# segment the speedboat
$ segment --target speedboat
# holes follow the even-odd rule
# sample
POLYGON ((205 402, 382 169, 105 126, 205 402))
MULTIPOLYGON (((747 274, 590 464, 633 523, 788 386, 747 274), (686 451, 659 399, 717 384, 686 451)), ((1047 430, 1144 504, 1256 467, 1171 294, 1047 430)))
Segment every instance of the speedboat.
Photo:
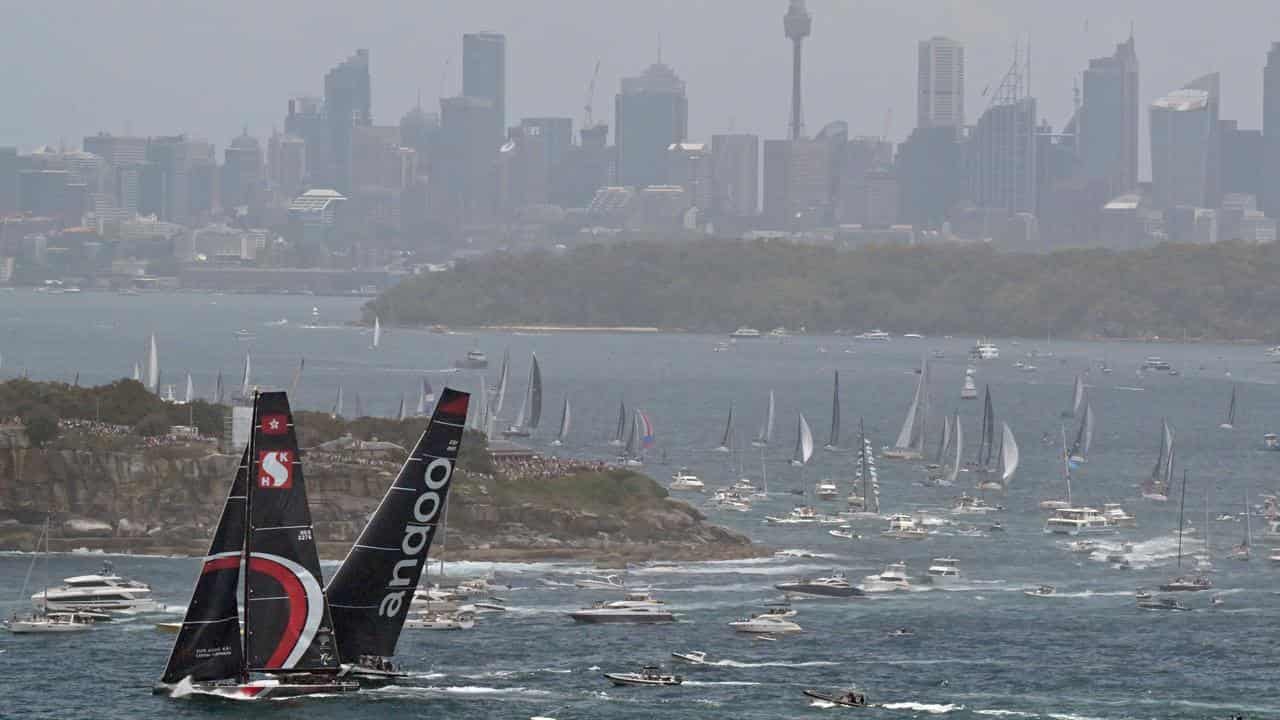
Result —
POLYGON ((910 628, 900 627, 901 628, 896 628, 887 634, 891 637, 912 637, 916 634, 910 628))
POLYGON ((52 612, 90 610, 113 611, 155 612, 163 608, 152 598, 150 585, 123 577, 115 573, 111 561, 106 561, 100 573, 65 578, 61 586, 48 589, 32 595, 31 600, 35 608, 52 612))
POLYGON ((1103 515, 1110 524, 1115 527, 1132 528, 1137 528, 1137 522, 1136 517, 1128 513, 1117 503, 1105 503, 1103 507, 1103 515))
POLYGON ((706 653, 702 651, 689 651, 685 653, 672 653, 673 658, 689 664, 700 665, 704 665, 709 664, 706 659, 706 653))
POLYGON ((607 575, 577 580, 573 584, 580 589, 616 591, 626 589, 625 581, 616 575, 607 575))
POLYGON ((985 338, 977 342, 970 352, 970 357, 975 360, 991 360, 998 359, 999 355, 999 351, 998 347, 985 338))
POLYGON ((1213 588, 1213 582, 1208 578, 1198 575, 1193 576, 1178 576, 1159 586, 1159 589, 1164 592, 1193 592, 1207 590, 1213 588))
POLYGON ((810 579, 802 579, 776 584, 775 589, 789 594, 841 598, 860 596, 863 592, 851 584, 842 573, 836 572, 829 576, 810 579))
POLYGON ((1175 598, 1167 596, 1155 596, 1137 600, 1137 607, 1146 610, 1183 611, 1190 610, 1187 606, 1175 598))
POLYGON ((699 479, 697 475, 690 473, 686 467, 682 467, 672 474, 669 490, 676 491, 690 491, 703 492, 705 489, 705 484, 699 479))
POLYGON ((1059 534, 1073 536, 1084 534, 1106 534, 1115 532, 1115 528, 1102 513, 1093 508, 1083 507, 1063 508, 1055 511, 1053 515, 1047 520, 1044 529, 1045 534, 1059 534))
POLYGON ((828 534, 834 537, 851 540, 859 538, 860 536, 849 529, 847 529, 843 526, 840 528, 828 530, 828 534))
POLYGON ((983 514, 1001 509, 987 504, 983 499, 970 496, 966 494, 962 494, 953 501, 950 512, 954 514, 983 514))
POLYGON ((657 666, 644 666, 639 672, 621 673, 604 673, 604 677, 616 686, 676 686, 683 684, 683 677, 676 675, 663 673, 657 666))
POLYGON ((927 538, 929 532, 923 527, 911 516, 902 514, 890 516, 888 528, 880 534, 889 538, 911 540, 919 540, 927 538))
POLYGON ((907 573, 905 563, 900 562, 887 565, 881 573, 866 576, 861 586, 862 591, 868 593, 878 593, 910 590, 911 585, 907 573))
POLYGON ((771 635, 799 633, 803 631, 802 627, 789 619, 766 613, 761 613, 745 619, 728 623, 735 631, 750 634, 766 634, 771 635))
POLYGON ((406 618, 404 626, 407 629, 432 630, 469 630, 475 626, 475 617, 470 613, 455 613, 433 612, 420 614, 416 617, 406 618))
POLYGON ((1042 598, 1055 596, 1056 592, 1056 588, 1051 585, 1043 585, 1043 584, 1033 588, 1023 590, 1023 594, 1029 597, 1042 598))
POLYGON ((933 559, 927 571, 927 580, 934 585, 942 587, 951 586, 961 582, 961 573, 959 567, 959 559, 945 557, 933 559))
POLYGON ((459 369, 487 369, 489 364, 486 353, 478 349, 473 349, 468 351, 462 360, 455 361, 454 366, 459 369))
POLYGON ((88 619, 75 612, 61 613, 35 614, 26 619, 19 619, 16 615, 5 623, 6 628, 13 634, 45 634, 79 632, 92 629, 93 623, 88 619))
POLYGON ((1072 541, 1068 546, 1070 552, 1078 554, 1091 554, 1100 547, 1095 541, 1089 540, 1072 541))
POLYGON ((839 496, 839 490, 835 482, 829 479, 824 479, 816 485, 815 494, 818 499, 826 501, 835 501, 839 496))
POLYGON ((729 337, 735 339, 758 339, 763 337, 760 331, 754 328, 743 326, 730 333, 729 337))
POLYGON ((827 693, 811 690, 803 690, 803 694, 808 697, 824 702, 843 707, 876 707, 869 705, 864 694, 857 692, 851 691, 840 694, 827 693))
POLYGON ((1170 363, 1157 356, 1147 356, 1141 367, 1142 370, 1169 371, 1172 367, 1170 363))
POLYGON ((1066 500, 1056 499, 1042 500, 1038 505, 1041 510, 1058 510, 1071 507, 1071 502, 1066 500))
POLYGON ((640 603, 624 601, 616 601, 612 603, 598 603, 592 607, 570 613, 570 617, 577 622, 592 624, 617 623, 650 624, 675 622, 675 614, 658 603, 640 603))
POLYGON ((886 342, 890 341, 891 337, 888 333, 878 329, 874 329, 854 335, 854 339, 859 341, 882 342, 886 342))

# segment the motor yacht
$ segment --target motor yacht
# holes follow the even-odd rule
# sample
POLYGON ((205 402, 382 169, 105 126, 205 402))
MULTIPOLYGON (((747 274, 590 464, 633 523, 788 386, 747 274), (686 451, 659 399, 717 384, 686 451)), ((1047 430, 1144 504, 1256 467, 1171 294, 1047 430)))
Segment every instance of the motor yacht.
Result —
POLYGON ((763 337, 762 333, 758 330, 754 328, 743 326, 730 333, 730 338, 737 339, 758 339, 763 337))
POLYGON ((1046 522, 1044 529, 1045 534, 1058 534, 1070 536, 1113 533, 1117 530, 1104 515, 1094 508, 1082 507, 1057 509, 1046 522))
POLYGON ((825 501, 835 501, 839 496, 839 489, 833 480, 829 479, 824 479, 815 486, 815 494, 818 499, 825 501))
POLYGON ((409 617, 405 620, 404 628, 408 629, 427 630, 469 630, 475 626, 475 618, 473 614, 462 612, 457 613, 437 612, 431 612, 409 617))
POLYGON ((859 596, 864 593, 851 584, 842 573, 836 572, 829 576, 811 579, 807 578, 776 584, 775 588, 789 595, 798 595, 842 598, 859 596))
POLYGON ((1128 513, 1117 503, 1106 503, 1103 507, 1103 515, 1106 519, 1113 527, 1122 528, 1137 528, 1137 521, 1136 517, 1128 513))
POLYGON ((1057 594, 1056 588, 1051 585, 1043 585, 1043 584, 1033 588, 1023 590, 1023 594, 1028 597, 1041 598, 1051 597, 1057 594))
POLYGON ((807 506, 801 506, 793 509, 787 516, 782 517, 770 516, 766 516, 766 522, 772 525, 812 525, 817 524, 819 520, 819 516, 815 508, 807 506))
POLYGON ((688 651, 684 653, 678 653, 674 652, 671 654, 673 658, 689 664, 698 665, 704 665, 709 664, 707 660, 707 653, 703 651, 688 651))
POLYGON ((777 635, 803 632, 803 628, 792 620, 767 613, 760 613, 749 618, 728 623, 729 627, 738 632, 753 634, 760 634, 777 635))
POLYGON ((1157 356, 1147 356, 1140 368, 1145 371, 1149 370, 1158 371, 1169 371, 1173 368, 1170 363, 1157 356))
POLYGON ((692 473, 686 467, 682 467, 672 474, 669 490, 676 491, 686 491, 703 492, 705 489, 705 485, 696 475, 692 473))
POLYGON ((100 573, 65 578, 61 586, 44 590, 31 596, 31 601, 36 609, 51 612, 71 612, 87 610, 108 611, 153 612, 163 609, 152 597, 150 585, 123 577, 115 573, 111 561, 106 561, 100 573))
POLYGON ((56 613, 34 614, 25 619, 20 619, 15 615, 4 623, 7 630, 15 634, 48 634, 86 631, 92 629, 93 622, 79 613, 70 612, 56 613))
POLYGON ((858 539, 860 536, 852 531, 848 526, 841 526, 841 527, 829 530, 828 529, 828 534, 833 537, 849 540, 858 539))
POLYGON ((1167 596, 1156 596, 1137 600, 1137 607, 1146 610, 1183 611, 1190 610, 1187 606, 1175 598, 1167 596))
POLYGON ((927 571, 927 579, 931 584, 941 587, 953 586, 961 582, 961 573, 959 567, 959 560, 955 558, 945 557, 933 559, 927 571))
POLYGON ((860 588, 867 593, 879 593, 901 591, 907 591, 911 587, 905 564, 900 562, 887 565, 880 573, 866 576, 860 588))
POLYGON ((485 369, 489 366, 487 355, 482 351, 478 349, 474 349, 467 352, 462 360, 455 361, 454 366, 459 369, 485 369))
POLYGON ((604 673, 604 677, 610 681, 614 686, 634 686, 638 687, 651 686, 657 687, 668 686, 677 686, 683 684, 683 677, 676 675, 663 673, 657 666, 644 666, 639 672, 621 673, 604 673))
POLYGON ((888 333, 878 329, 874 329, 854 335, 854 339, 859 341, 880 342, 886 342, 890 341, 891 337, 888 333))
POLYGON ((646 624, 675 622, 675 614, 665 607, 665 603, 645 593, 628 593, 623 600, 596 603, 592 607, 570 613, 570 617, 577 622, 588 623, 632 623, 646 624))
POLYGON ((890 517, 888 523, 888 529, 881 533, 882 537, 907 540, 919 540, 927 538, 929 532, 910 515, 898 514, 890 517))
POLYGON ((970 357, 975 360, 991 360, 998 359, 999 355, 999 348, 987 339, 980 339, 970 351, 970 357))
POLYGON ((1213 583, 1209 578, 1198 575, 1192 576, 1178 576, 1159 586, 1159 589, 1163 592, 1196 592, 1212 589, 1213 583))

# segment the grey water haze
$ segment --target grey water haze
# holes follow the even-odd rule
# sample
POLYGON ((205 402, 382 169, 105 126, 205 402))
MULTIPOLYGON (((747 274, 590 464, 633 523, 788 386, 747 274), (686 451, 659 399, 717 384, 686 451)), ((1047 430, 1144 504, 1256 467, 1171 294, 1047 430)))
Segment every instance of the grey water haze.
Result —
MULTIPOLYGON (((427 107, 461 89, 461 34, 485 29, 506 33, 509 42, 508 117, 580 114, 594 62, 601 60, 596 112, 608 121, 619 78, 635 74, 656 58, 661 37, 662 56, 689 83, 691 138, 732 129, 778 138, 787 130, 790 49, 780 30, 785 4, 777 0, 483 0, 469 2, 387 0, 364 6, 333 2, 226 2, 26 3, 8 0, 0 5, 6 40, 0 48, 0 84, 6 95, 0 143, 30 147, 78 140, 100 130, 146 136, 182 132, 220 142, 246 127, 259 138, 280 125, 286 96, 320 92, 318 74, 357 47, 370 48, 374 75, 373 114, 376 122, 393 123, 421 97, 427 107)), ((810 132, 835 119, 847 119, 854 135, 881 135, 890 108, 889 138, 901 141, 915 125, 915 42, 937 34, 967 44, 967 104, 974 119, 984 105, 983 88, 996 86, 1010 63, 1015 42, 1032 43, 1033 85, 1042 116, 1059 126, 1071 115, 1073 80, 1092 57, 1107 55, 1133 24, 1142 65, 1142 104, 1209 72, 1222 72, 1222 117, 1239 118, 1242 127, 1261 126, 1261 59, 1274 35, 1280 7, 1268 0, 1229 0, 1222 3, 1082 0, 1075 2, 810 0, 815 29, 806 44, 805 111, 810 132)))

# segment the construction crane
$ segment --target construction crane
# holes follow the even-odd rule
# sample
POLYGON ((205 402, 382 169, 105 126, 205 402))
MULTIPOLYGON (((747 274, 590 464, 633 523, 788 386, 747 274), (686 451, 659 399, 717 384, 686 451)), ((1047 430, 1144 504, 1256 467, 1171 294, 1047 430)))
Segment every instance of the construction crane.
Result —
POLYGON ((596 85, 601 65, 601 61, 597 59, 594 69, 587 91, 584 109, 584 129, 594 127, 593 116, 593 105, 596 85))

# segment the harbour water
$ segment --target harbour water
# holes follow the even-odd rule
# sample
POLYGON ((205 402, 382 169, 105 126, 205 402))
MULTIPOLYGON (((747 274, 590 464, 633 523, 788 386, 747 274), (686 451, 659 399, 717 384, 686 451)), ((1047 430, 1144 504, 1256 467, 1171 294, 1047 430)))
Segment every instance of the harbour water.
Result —
MULTIPOLYGON (((921 511, 982 527, 997 519, 1006 531, 966 534, 953 525, 914 543, 880 538, 883 520, 854 520, 860 540, 834 539, 823 526, 788 529, 764 525, 763 516, 785 513, 824 476, 850 490, 853 454, 818 451, 804 470, 789 466, 798 411, 804 411, 820 447, 827 439, 832 370, 840 370, 845 447, 851 447, 860 417, 876 447, 892 443, 910 401, 921 356, 934 352, 930 454, 942 412, 959 412, 973 441, 982 403, 958 399, 972 337, 859 343, 848 338, 807 336, 739 341, 720 353, 712 349, 725 338, 682 334, 434 333, 385 328, 380 348, 371 350, 368 330, 344 325, 358 316, 359 300, 309 297, 0 294, 0 375, 99 383, 130 375, 150 333, 156 333, 165 381, 179 385, 190 370, 198 394, 209 395, 218 370, 235 386, 245 351, 252 352, 255 384, 287 387, 302 356, 307 362, 294 405, 328 411, 340 382, 351 410, 356 392, 370 414, 391 415, 424 375, 436 386, 477 387, 475 373, 451 370, 452 362, 476 346, 491 356, 490 383, 504 350, 512 352, 512 398, 522 393, 529 352, 537 352, 545 380, 543 429, 529 443, 548 452, 563 393, 570 393, 575 423, 562 454, 607 458, 620 398, 652 417, 658 437, 644 470, 661 481, 684 465, 716 489, 745 474, 759 482, 762 452, 714 453, 732 403, 741 446, 756 433, 770 388, 777 393, 775 440, 765 453, 771 496, 746 513, 722 512, 687 493, 710 517, 771 547, 805 553, 749 561, 632 567, 629 574, 682 614, 677 624, 651 627, 574 625, 566 613, 610 596, 571 588, 591 567, 582 564, 452 565, 450 575, 493 571, 516 588, 504 594, 513 610, 464 632, 405 632, 398 660, 415 675, 413 683, 350 697, 283 702, 270 713, 280 717, 339 718, 384 714, 462 718, 803 718, 842 711, 812 707, 801 689, 856 687, 887 707, 882 717, 1184 718, 1280 716, 1271 626, 1280 616, 1280 571, 1259 546, 1248 564, 1225 558, 1243 534, 1243 522, 1210 521, 1217 607, 1206 593, 1184 593, 1190 612, 1164 613, 1136 609, 1132 593, 1176 575, 1177 499, 1163 506, 1140 500, 1136 485, 1154 466, 1162 416, 1177 428, 1178 472, 1188 470, 1187 517, 1196 528, 1188 547, 1202 545, 1206 488, 1211 516, 1242 511, 1244 496, 1275 492, 1279 454, 1262 449, 1261 434, 1280 428, 1280 368, 1255 346, 997 340, 1002 358, 976 364, 978 387, 990 383, 998 419, 1010 423, 1023 453, 1009 493, 987 498, 1006 510, 983 518, 949 516, 950 499, 974 483, 962 473, 957 488, 924 488, 921 463, 880 462, 883 510, 921 511), (1072 481, 1076 499, 1094 505, 1121 501, 1139 525, 1103 542, 1130 541, 1129 570, 1116 570, 1103 553, 1075 554, 1044 532, 1039 500, 1063 494, 1057 438, 1076 374, 1087 370, 1088 395, 1098 419, 1092 454, 1072 481), (797 601, 803 633, 770 642, 753 640, 725 626, 776 597, 774 582, 841 569, 854 581, 894 561, 905 561, 917 590, 852 601, 797 601), (706 651, 713 665, 679 668, 687 683, 672 689, 614 689, 600 676, 693 649, 706 651), (931 557, 959 558, 965 579, 949 590, 931 590, 922 580, 931 557), (1219 430, 1234 382, 1241 401, 1235 430, 1219 430), (1147 355, 1162 355, 1180 374, 1135 372, 1147 355), (1054 598, 1029 598, 1021 589, 1044 583, 1058 587, 1054 598), (1014 360, 1037 365, 1033 373, 1014 368, 1014 360), (899 626, 913 629, 910 637, 889 636, 899 626)), ((0 717, 227 717, 259 711, 204 699, 169 700, 148 694, 173 640, 140 616, 70 637, 0 637, 0 717)), ((190 559, 124 557, 114 559, 121 573, 150 582, 163 602, 185 604, 197 563, 190 559)), ((12 611, 31 557, 0 554, 0 612, 12 611)), ((101 557, 61 554, 49 560, 53 579, 95 570, 101 557)))

